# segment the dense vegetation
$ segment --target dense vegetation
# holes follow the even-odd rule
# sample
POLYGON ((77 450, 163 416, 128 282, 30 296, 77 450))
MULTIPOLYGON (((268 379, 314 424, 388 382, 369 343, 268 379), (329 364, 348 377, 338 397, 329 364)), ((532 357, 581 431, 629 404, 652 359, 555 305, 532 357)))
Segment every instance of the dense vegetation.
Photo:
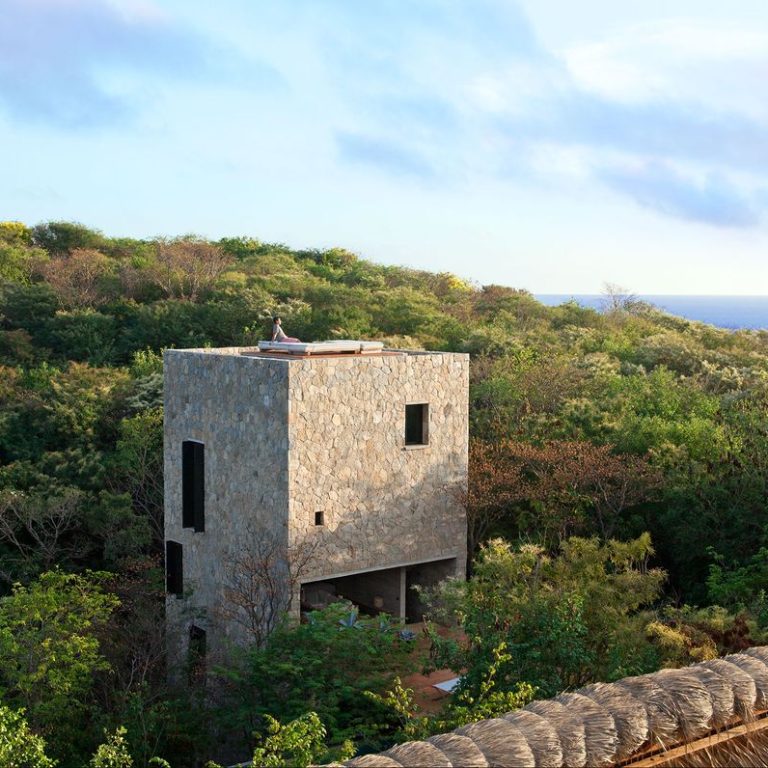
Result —
POLYGON ((681 319, 614 293, 601 313, 571 303, 548 309, 522 289, 473 285, 452 275, 375 265, 341 249, 296 251, 246 238, 113 239, 74 223, 51 222, 38 225, 0 224, 0 678, 0 755, 29 753, 28 765, 130 765, 145 765, 157 754, 182 767, 213 754, 213 743, 258 748, 261 762, 276 760, 280 749, 314 759, 349 739, 365 750, 523 702, 531 684, 540 696, 562 688, 703 658, 758 642, 768 626, 768 332, 727 331, 681 319), (344 618, 331 612, 249 653, 226 669, 208 670, 213 694, 167 687, 162 648, 162 348, 251 344, 267 335, 273 313, 282 315, 287 332, 303 339, 378 338, 391 345, 472 352, 471 419, 470 544, 478 556, 468 585, 452 584, 432 595, 434 617, 453 622, 466 633, 448 641, 433 631, 432 662, 468 668, 463 690, 441 718, 417 718, 407 692, 392 679, 415 653, 390 628, 373 626, 344 635, 344 618), (306 664, 320 650, 346 673, 330 679, 327 667, 306 664))

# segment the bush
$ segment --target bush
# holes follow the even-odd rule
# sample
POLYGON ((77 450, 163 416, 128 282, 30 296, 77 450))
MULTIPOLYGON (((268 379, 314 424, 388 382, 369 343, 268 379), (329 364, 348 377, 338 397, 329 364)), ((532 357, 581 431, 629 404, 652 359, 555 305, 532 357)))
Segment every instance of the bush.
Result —
POLYGON ((382 690, 391 680, 396 666, 405 663, 414 645, 398 638, 396 624, 384 616, 374 619, 360 619, 349 604, 340 603, 310 614, 307 622, 296 627, 284 626, 275 631, 264 648, 250 650, 240 669, 229 669, 225 675, 233 686, 233 698, 222 713, 228 731, 236 726, 245 733, 267 733, 271 717, 284 722, 298 718, 310 711, 317 713, 327 730, 329 744, 338 746, 348 739, 377 748, 381 719, 388 716, 386 709, 363 695, 366 690, 382 690))
POLYGON ((45 740, 31 732, 24 717, 24 710, 14 711, 0 703, 0 765, 4 768, 55 768, 55 762, 45 755, 45 740))
POLYGON ((655 668, 656 656, 634 616, 640 607, 657 599, 665 576, 661 570, 646 568, 646 560, 653 553, 649 536, 645 535, 634 541, 601 543, 596 539, 572 538, 563 543, 557 557, 548 557, 541 548, 529 544, 515 548, 500 539, 483 546, 469 582, 449 581, 427 594, 435 617, 457 620, 467 637, 464 642, 443 638, 432 629, 433 663, 437 668, 466 669, 458 690, 478 697, 491 668, 499 691, 509 691, 522 682, 530 683, 545 697, 595 681, 609 681, 655 668), (503 659, 498 659, 499 647, 505 648, 503 659))

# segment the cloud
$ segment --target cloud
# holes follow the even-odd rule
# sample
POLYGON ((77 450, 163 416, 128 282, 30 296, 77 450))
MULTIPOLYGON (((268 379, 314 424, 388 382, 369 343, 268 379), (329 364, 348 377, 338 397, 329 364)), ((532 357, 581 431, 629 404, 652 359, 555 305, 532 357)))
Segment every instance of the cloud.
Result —
POLYGON ((333 133, 338 156, 348 165, 374 166, 397 177, 454 179, 472 172, 476 152, 482 153, 474 132, 484 129, 474 121, 485 119, 485 112, 515 97, 524 100, 535 87, 531 63, 543 54, 529 24, 516 5, 505 0, 482 0, 469 4, 446 0, 431 0, 409 5, 407 14, 398 3, 350 3, 345 0, 312 0, 308 7, 328 81, 340 86, 328 88, 331 100, 340 99, 333 111, 333 133), (501 85, 485 77, 487 73, 503 71, 506 77, 501 85))
POLYGON ((612 102, 575 90, 557 96, 539 113, 514 119, 506 124, 508 129, 537 139, 545 138, 572 144, 584 144, 598 149, 631 152, 643 157, 651 155, 670 159, 696 161, 711 166, 717 165, 764 174, 768 173, 768 145, 765 140, 766 124, 740 115, 719 112, 693 104, 662 102, 646 104, 628 104, 612 102))
POLYGON ((606 186, 660 215, 723 227, 752 227, 767 204, 755 190, 768 189, 768 101, 757 99, 768 64, 768 31, 678 19, 617 30, 610 38, 589 40, 560 51, 546 50, 514 0, 422 0, 417 3, 370 3, 345 0, 290 0, 281 4, 239 2, 238 33, 230 35, 241 54, 219 47, 211 36, 167 15, 154 0, 3 0, 3 22, 0 26, 0 108, 13 119, 78 129, 130 121, 142 103, 168 90, 168 82, 189 86, 177 101, 199 97, 195 84, 227 84, 259 108, 266 104, 270 123, 287 127, 282 133, 303 137, 307 153, 369 172, 372 167, 401 181, 439 181, 442 188, 461 191, 476 183, 568 185, 570 189, 606 186), (270 78, 285 84, 279 99, 266 96, 263 86, 270 78), (241 60, 253 48, 272 59, 272 70, 256 59, 241 60))
POLYGON ((434 177, 434 170, 426 159, 414 151, 407 149, 389 140, 376 137, 341 132, 336 135, 336 143, 339 154, 342 160, 349 163, 361 163, 376 167, 387 172, 400 176, 410 176, 425 180, 434 177))
POLYGON ((735 23, 717 24, 700 19, 669 19, 664 21, 631 26, 605 39, 570 46, 562 54, 563 60, 576 85, 581 89, 619 103, 684 102, 700 104, 712 109, 762 117, 768 116, 768 107, 762 99, 755 99, 755 93, 761 90, 768 61, 768 32, 758 27, 735 23))
POLYGON ((320 44, 329 79, 345 84, 332 131, 339 156, 348 164, 372 165, 397 177, 436 178, 445 186, 460 187, 469 178, 485 177, 515 185, 559 180, 569 174, 571 184, 602 184, 663 216, 721 227, 755 226, 763 206, 749 190, 765 186, 768 175, 767 110, 752 109, 754 75, 768 67, 768 34, 756 30, 677 20, 626 29, 607 40, 590 41, 560 54, 545 50, 514 3, 489 0, 478 7, 442 1, 424 2, 404 26, 402 15, 385 6, 318 0, 332 29, 320 44))
POLYGON ((131 93, 136 90, 141 94, 156 86, 159 78, 170 77, 182 80, 203 79, 216 72, 215 53, 211 44, 193 30, 176 23, 153 4, 140 0, 6 0, 3 4, 3 22, 0 26, 0 107, 13 118, 72 128, 103 125, 128 119, 132 111, 131 93))
POLYGON ((720 227, 750 227, 760 224, 759 212, 766 207, 755 190, 768 187, 768 146, 764 140, 766 127, 762 122, 737 114, 718 113, 698 106, 660 102, 645 104, 615 103, 573 89, 554 98, 540 114, 502 120, 503 131, 525 145, 532 168, 545 174, 566 172, 583 183, 592 178, 643 206, 665 216, 720 227))
POLYGON ((486 59, 490 56, 506 60, 510 55, 531 56, 540 50, 535 34, 530 24, 515 2, 507 0, 474 0, 471 4, 450 0, 421 0, 417 3, 384 2, 380 3, 351 3, 347 0, 295 0, 286 4, 285 11, 294 18, 298 12, 308 15, 314 28, 322 30, 321 38, 325 43, 326 52, 357 55, 368 62, 378 61, 392 74, 401 64, 407 71, 409 63, 418 60, 420 55, 430 57, 435 53, 442 55, 452 52, 462 59, 470 49, 474 57, 479 51, 486 59))
POLYGON ((757 225, 760 219, 758 211, 750 195, 738 189, 721 176, 712 173, 703 179, 690 178, 660 162, 649 162, 633 168, 605 168, 597 171, 597 177, 613 189, 630 197, 642 206, 666 215, 720 227, 746 228, 757 225))

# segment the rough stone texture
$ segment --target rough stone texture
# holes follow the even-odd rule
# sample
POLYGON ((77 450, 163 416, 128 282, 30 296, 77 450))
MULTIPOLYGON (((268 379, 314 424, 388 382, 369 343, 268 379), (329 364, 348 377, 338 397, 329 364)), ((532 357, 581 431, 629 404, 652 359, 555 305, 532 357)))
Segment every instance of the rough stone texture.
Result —
POLYGON ((438 353, 303 359, 291 364, 289 380, 289 535, 292 543, 309 536, 321 535, 320 549, 304 576, 308 580, 355 571, 443 558, 457 558, 457 573, 464 573, 466 518, 456 493, 466 484, 468 416, 468 356, 438 353), (429 445, 405 448, 405 407, 407 403, 429 403, 429 445), (322 530, 314 527, 314 512, 323 510, 326 522, 322 530))
POLYGON ((216 622, 213 609, 221 603, 228 576, 233 547, 258 525, 265 525, 287 542, 286 512, 288 504, 288 362, 280 360, 255 360, 239 355, 239 349, 165 351, 164 357, 164 444, 165 538, 182 543, 185 599, 166 598, 170 658, 182 658, 190 622, 207 629, 209 649, 220 647, 221 634, 237 642, 240 638, 239 627, 232 625, 218 626, 216 632, 209 631, 216 622), (195 440, 205 444, 205 533, 182 528, 182 441, 195 440))
MULTIPOLYGON (((247 640, 239 624, 216 615, 231 575, 232 553, 250 546, 260 531, 268 530, 293 552, 309 544, 314 550, 300 577, 305 582, 364 571, 455 558, 455 575, 463 576, 466 563, 466 517, 457 495, 467 482, 468 355, 429 352, 303 358, 285 358, 255 354, 257 350, 230 349, 168 350, 165 355, 165 538, 183 544, 185 598, 167 598, 170 656, 182 659, 190 622, 208 629, 208 649, 221 648, 224 638, 237 643, 247 640), (181 447, 185 439, 205 443, 206 531, 198 533, 181 525, 181 447), (405 404, 429 403, 429 445, 405 447, 405 404), (324 526, 315 526, 315 512, 324 512, 324 526)), ((291 608, 298 613, 298 599, 291 608)))

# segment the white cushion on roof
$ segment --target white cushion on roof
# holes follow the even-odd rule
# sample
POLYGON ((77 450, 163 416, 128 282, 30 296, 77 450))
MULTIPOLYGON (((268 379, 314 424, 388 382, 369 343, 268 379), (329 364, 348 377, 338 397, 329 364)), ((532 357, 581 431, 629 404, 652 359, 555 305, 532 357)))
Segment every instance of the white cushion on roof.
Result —
POLYGON ((335 340, 309 343, 295 342, 282 342, 260 341, 258 345, 261 351, 274 351, 291 352, 297 354, 322 354, 368 352, 380 351, 384 346, 382 342, 374 341, 346 340, 335 340))

